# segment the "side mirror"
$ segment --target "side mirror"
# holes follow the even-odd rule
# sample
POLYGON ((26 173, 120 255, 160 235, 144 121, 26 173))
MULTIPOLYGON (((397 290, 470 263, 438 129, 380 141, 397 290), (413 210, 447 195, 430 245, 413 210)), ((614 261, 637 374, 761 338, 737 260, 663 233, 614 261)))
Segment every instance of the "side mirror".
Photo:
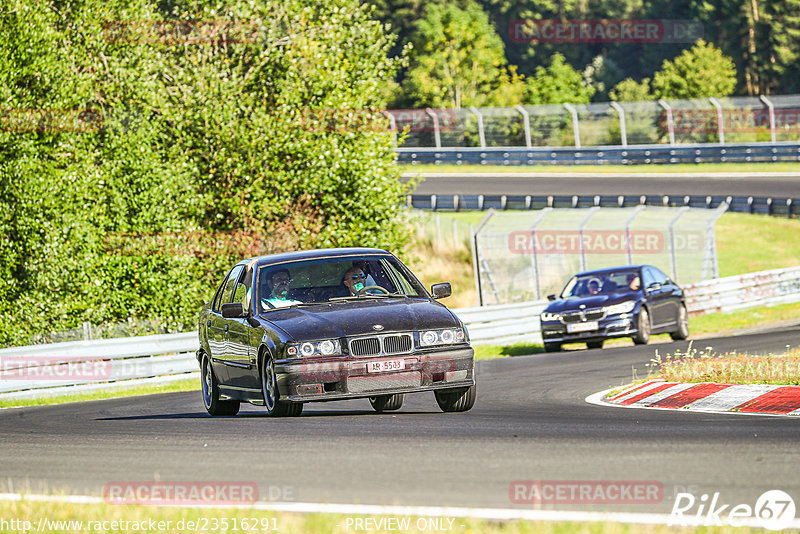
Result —
POLYGON ((434 299, 438 299, 445 298, 451 296, 452 292, 451 285, 450 283, 438 283, 431 286, 431 293, 434 299))
POLYGON ((551 294, 547 295, 547 301, 552 301, 556 300, 556 295, 555 294, 551 294))
POLYGON ((647 292, 649 293, 655 291, 659 291, 662 287, 661 283, 655 282, 650 284, 647 288, 647 292))
POLYGON ((224 303, 221 308, 223 318, 240 318, 245 316, 244 306, 240 303, 224 303))

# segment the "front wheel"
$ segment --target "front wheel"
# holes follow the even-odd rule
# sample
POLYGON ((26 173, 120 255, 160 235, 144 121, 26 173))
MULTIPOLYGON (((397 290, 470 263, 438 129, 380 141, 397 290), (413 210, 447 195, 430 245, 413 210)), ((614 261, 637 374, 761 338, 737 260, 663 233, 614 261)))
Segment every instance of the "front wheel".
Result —
POLYGON ((637 333, 632 338, 635 344, 646 344, 649 342, 652 325, 647 308, 642 307, 638 318, 637 333))
POLYGON ((238 413, 240 406, 240 401, 236 400, 220 400, 220 393, 218 383, 211 366, 209 357, 204 354, 202 359, 201 368, 201 386, 205 408, 211 416, 232 416, 238 413))
POLYGON ((674 332, 670 333, 671 338, 674 340, 683 340, 687 339, 689 335, 688 314, 685 306, 681 305, 679 309, 678 320, 678 329, 674 332))
POLYGON ((461 388, 445 390, 438 390, 434 392, 438 404, 441 410, 445 412, 462 412, 470 410, 474 405, 476 398, 476 385, 473 385, 466 388, 461 388))
POLYGON ((559 343, 551 343, 545 342, 544 344, 544 348, 545 352, 557 352, 561 350, 561 344, 559 343))
POLYGON ((261 373, 262 393, 264 397, 265 407, 268 415, 273 417, 298 416, 302 413, 303 407, 302 403, 285 402, 279 400, 279 391, 274 366, 274 360, 267 355, 261 368, 261 373))
POLYGON ((404 399, 404 394, 398 393, 399 394, 377 396, 375 397, 370 397, 369 400, 373 408, 376 412, 391 411, 397 410, 402 407, 404 399))

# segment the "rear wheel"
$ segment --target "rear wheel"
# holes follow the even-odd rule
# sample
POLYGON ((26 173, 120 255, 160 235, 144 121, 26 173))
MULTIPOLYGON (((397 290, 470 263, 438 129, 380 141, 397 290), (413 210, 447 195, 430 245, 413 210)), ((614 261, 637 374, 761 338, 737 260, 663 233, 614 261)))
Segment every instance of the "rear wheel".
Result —
POLYGON ((561 350, 561 344, 559 343, 549 343, 545 342, 544 345, 544 350, 547 352, 557 352, 561 350))
POLYGON ((218 383, 211 366, 209 357, 204 354, 202 359, 201 368, 201 386, 205 408, 210 415, 215 416, 236 415, 240 407, 240 401, 236 400, 220 400, 220 393, 218 383))
POLYGON ((604 340, 600 340, 598 341, 590 341, 586 343, 588 349, 602 349, 604 342, 604 340))
POLYGON ((678 329, 674 332, 670 333, 671 338, 674 340, 683 340, 687 339, 689 335, 688 314, 686 309, 684 305, 681 305, 679 309, 678 320, 678 329))
POLYGON ((370 397, 369 400, 373 408, 376 412, 391 411, 397 410, 402 407, 404 399, 404 394, 400 393, 398 394, 377 396, 375 397, 370 397))
POLYGON ((473 406, 476 399, 476 387, 474 384, 466 388, 462 388, 434 391, 436 400, 441 410, 445 412, 462 412, 470 410, 473 406))
POLYGON ((638 318, 637 333, 632 338, 635 344, 646 344, 649 342, 652 325, 647 308, 642 307, 638 318))
POLYGON ((262 393, 264 397, 265 407, 268 415, 273 417, 298 416, 302 413, 303 407, 302 403, 285 402, 278 400, 280 396, 274 366, 274 361, 271 357, 266 356, 261 367, 261 373, 262 393))

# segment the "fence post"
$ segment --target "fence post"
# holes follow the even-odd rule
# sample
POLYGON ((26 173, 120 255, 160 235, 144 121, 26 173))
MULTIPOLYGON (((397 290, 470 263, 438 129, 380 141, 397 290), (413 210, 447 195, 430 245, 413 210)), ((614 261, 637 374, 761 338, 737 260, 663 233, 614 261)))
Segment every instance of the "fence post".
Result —
POLYGON ((616 102, 610 102, 610 106, 618 113, 620 125, 621 135, 621 142, 622 146, 627 146, 626 122, 624 109, 616 102))
POLYGON ((480 111, 474 106, 470 106, 469 110, 476 116, 478 123, 478 127, 479 139, 481 148, 485 148, 486 146, 484 127, 483 117, 480 111))
POLYGON ((479 249, 478 242, 478 235, 483 227, 495 213, 493 209, 489 209, 487 213, 480 222, 477 227, 471 230, 471 244, 473 260, 473 265, 478 303, 479 306, 483 306, 482 286, 480 274, 479 249))
POLYGON ((658 104, 666 111, 667 117, 667 122, 670 145, 675 145, 675 141, 674 124, 673 115, 671 106, 663 99, 659 99, 658 104))
POLYGON ((647 207, 643 204, 640 204, 634 208, 633 212, 629 218, 625 222, 625 228, 627 243, 626 242, 628 264, 630 265, 633 264, 633 260, 631 246, 630 226, 639 213, 647 207))
POLYGON ((529 113, 520 105, 518 105, 514 108, 521 113, 523 117, 526 147, 530 148, 532 145, 530 128, 530 124, 529 113))
POLYGON ((430 108, 426 108, 425 111, 433 120, 434 127, 435 147, 437 148, 441 148, 441 142, 440 129, 438 115, 430 108))
POLYGON ((721 105, 716 98, 712 97, 707 98, 711 104, 716 108, 717 114, 718 128, 718 132, 719 140, 720 144, 724 144, 725 140, 724 135, 724 122, 723 111, 721 105))
POLYGON ((538 252, 535 246, 536 241, 535 236, 536 228, 547 215, 552 211, 553 207, 547 207, 542 210, 540 214, 530 227, 531 237, 532 266, 534 271, 534 281, 535 285, 536 299, 541 299, 541 288, 540 275, 538 261, 538 252))
POLYGON ((583 228, 600 207, 593 207, 589 209, 589 213, 581 222, 578 227, 579 235, 580 262, 581 266, 581 271, 587 270, 586 256, 583 235, 583 228))
POLYGON ((577 148, 581 148, 579 125, 577 110, 571 104, 567 103, 562 103, 564 108, 571 113, 572 119, 574 137, 575 147, 577 148))
POLYGON ((770 127, 771 137, 771 141, 773 144, 776 143, 776 134, 775 121, 774 106, 772 102, 764 95, 760 95, 761 102, 765 104, 768 108, 770 127))
POLYGON ((683 207, 679 208, 678 212, 668 224, 668 234, 670 242, 670 257, 672 276, 672 280, 675 281, 678 279, 677 274, 677 256, 675 246, 674 226, 687 210, 691 209, 687 206, 683 207))

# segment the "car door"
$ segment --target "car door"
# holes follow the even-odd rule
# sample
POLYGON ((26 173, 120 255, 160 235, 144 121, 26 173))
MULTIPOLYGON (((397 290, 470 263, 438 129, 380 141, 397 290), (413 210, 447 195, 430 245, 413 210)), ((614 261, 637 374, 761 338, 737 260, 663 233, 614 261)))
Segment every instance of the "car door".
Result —
POLYGON ((239 265, 234 267, 228 274, 212 304, 206 324, 209 348, 211 355, 212 368, 219 382, 224 384, 228 382, 228 366, 226 362, 228 357, 226 327, 227 320, 221 316, 221 304, 230 301, 235 284, 243 270, 243 266, 239 265))
POLYGON ((647 266, 643 268, 643 272, 645 283, 645 288, 652 321, 653 330, 660 329, 674 321, 674 310, 671 302, 672 298, 671 292, 666 275, 658 269, 652 266, 647 266))
POLYGON ((260 391, 260 385, 256 370, 256 350, 250 342, 251 334, 254 328, 250 325, 249 318, 251 311, 252 290, 252 270, 247 269, 234 286, 230 302, 242 304, 246 313, 246 317, 225 319, 226 333, 226 362, 229 379, 228 385, 235 388, 260 391))

